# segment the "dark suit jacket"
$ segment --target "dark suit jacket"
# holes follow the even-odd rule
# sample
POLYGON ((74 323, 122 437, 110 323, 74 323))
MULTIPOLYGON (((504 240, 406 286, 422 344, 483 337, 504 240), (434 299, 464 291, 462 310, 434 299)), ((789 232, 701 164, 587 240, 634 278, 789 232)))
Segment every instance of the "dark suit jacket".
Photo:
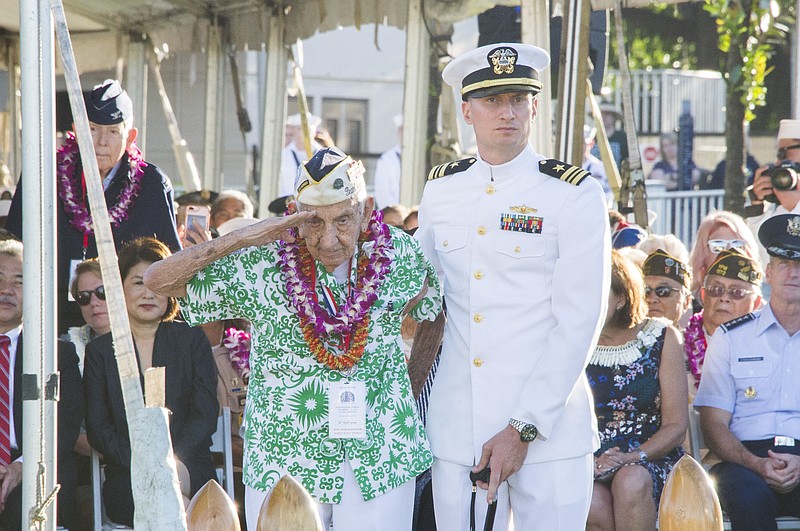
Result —
MULTIPOLYGON (((217 375, 210 345, 202 329, 190 327, 184 322, 162 322, 159 327, 154 342, 152 365, 165 367, 166 406, 172 413, 170 417, 170 431, 174 453, 189 469, 192 482, 192 495, 215 475, 210 451, 211 436, 216 429, 219 407, 216 395, 217 375)), ((106 477, 130 472, 131 452, 127 421, 111 333, 93 339, 86 347, 84 370, 84 387, 87 404, 86 428, 90 444, 102 454, 106 465, 106 477)), ((145 381, 141 378, 142 389, 145 381)))
MULTIPOLYGON (((173 190, 170 180, 157 166, 148 163, 144 171, 139 194, 129 209, 128 218, 112 229, 115 245, 117 250, 126 242, 142 236, 151 236, 165 243, 174 253, 181 249, 175 223, 175 214, 173 206, 173 190)), ((57 289, 58 311, 58 332, 63 335, 69 326, 81 326, 84 322, 77 303, 68 301, 67 295, 71 261, 83 259, 83 233, 72 226, 61 197, 56 195, 58 266, 58 284, 57 289)), ((22 208, 22 181, 20 179, 11 205, 5 227, 10 232, 22 240, 23 215, 22 208)), ((110 208, 117 204, 119 194, 129 181, 128 176, 129 167, 126 153, 114 178, 105 193, 105 201, 110 208)), ((86 258, 98 257, 94 235, 88 237, 86 258)), ((76 168, 76 175, 80 176, 82 169, 79 163, 76 168)))
MULTIPOLYGON (((81 386, 81 377, 78 366, 78 358, 73 343, 58 340, 58 369, 60 373, 60 400, 58 404, 57 426, 58 434, 57 463, 57 482, 62 485, 58 497, 58 518, 59 524, 69 528, 75 525, 77 514, 77 502, 76 498, 77 476, 73 449, 79 433, 84 413, 84 404, 81 386)), ((23 370, 23 334, 20 334, 15 355, 15 368, 13 393, 14 425, 18 448, 11 451, 11 459, 15 461, 22 453, 23 432, 25 425, 22 416, 23 411, 21 385, 23 370)), ((22 524, 13 521, 20 517, 16 515, 3 522, 7 528, 20 529, 22 524)), ((32 427, 38 426, 38 419, 28 419, 28 424, 32 427)), ((26 455, 26 459, 38 459, 37 455, 26 455)), ((9 506, 9 514, 14 513, 9 506)))

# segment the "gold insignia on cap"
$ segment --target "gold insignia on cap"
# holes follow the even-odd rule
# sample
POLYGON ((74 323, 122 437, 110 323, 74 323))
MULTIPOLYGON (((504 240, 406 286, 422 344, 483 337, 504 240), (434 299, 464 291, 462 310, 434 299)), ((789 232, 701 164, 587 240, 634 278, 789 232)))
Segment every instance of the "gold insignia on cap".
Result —
POLYGON ((750 386, 746 388, 744 392, 744 396, 749 399, 751 399, 757 396, 757 393, 754 387, 750 386))
POLYGON ((496 75, 511 74, 514 72, 515 66, 517 59, 517 55, 516 51, 510 48, 498 48, 491 53, 488 58, 490 59, 493 71, 496 75))
POLYGON ((800 236, 800 216, 796 216, 789 220, 788 219, 787 229, 787 233, 794 237, 800 236))
POLYGON ((523 204, 524 205, 518 206, 510 206, 509 209, 510 211, 523 214, 536 213, 537 209, 529 207, 523 204))

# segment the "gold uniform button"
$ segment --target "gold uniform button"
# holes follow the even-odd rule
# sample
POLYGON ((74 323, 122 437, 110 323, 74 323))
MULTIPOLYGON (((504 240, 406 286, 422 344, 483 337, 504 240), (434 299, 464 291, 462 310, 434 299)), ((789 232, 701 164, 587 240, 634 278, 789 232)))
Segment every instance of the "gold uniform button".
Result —
POLYGON ((514 248, 514 252, 516 253, 520 253, 521 251, 521 247, 519 246, 515 246, 514 248))
POLYGON ((473 317, 473 321, 476 323, 480 323, 483 321, 483 317, 482 314, 478 313, 475 313, 473 317))
POLYGON ((495 193, 495 189, 493 185, 488 185, 485 190, 485 193, 491 195, 495 193))
POLYGON ((476 358, 473 359, 473 364, 474 366, 479 368, 480 366, 481 368, 484 363, 485 362, 481 359, 476 357, 476 358))
POLYGON ((478 270, 473 275, 476 280, 481 280, 484 278, 484 274, 482 271, 478 270))
POLYGON ((444 242, 443 240, 443 246, 446 247, 450 244, 449 243, 446 239, 444 242))
POLYGON ((478 235, 484 235, 488 232, 487 231, 486 227, 482 226, 481 226, 477 228, 477 231, 478 235))

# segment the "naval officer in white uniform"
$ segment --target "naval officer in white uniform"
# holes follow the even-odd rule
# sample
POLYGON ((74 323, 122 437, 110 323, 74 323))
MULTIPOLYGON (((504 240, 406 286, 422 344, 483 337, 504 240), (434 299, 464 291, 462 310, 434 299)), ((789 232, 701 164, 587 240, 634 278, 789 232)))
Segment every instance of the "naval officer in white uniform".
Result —
POLYGON ((478 155, 436 167, 430 172, 419 212, 420 227, 416 235, 444 282, 447 317, 441 359, 431 393, 427 427, 434 456, 433 487, 436 520, 450 530, 469 530, 471 484, 468 473, 491 466, 487 497, 480 495, 475 510, 477 523, 482 527, 488 501, 498 503, 494 529, 508 529, 513 516, 515 530, 572 531, 585 528, 592 490, 592 453, 598 446, 596 422, 584 369, 597 340, 606 309, 610 280, 610 239, 603 189, 584 169, 538 155, 527 140, 536 113, 540 71, 549 65, 549 55, 539 47, 521 44, 493 44, 468 52, 451 62, 443 72, 444 81, 461 92, 463 118, 475 131, 478 155))

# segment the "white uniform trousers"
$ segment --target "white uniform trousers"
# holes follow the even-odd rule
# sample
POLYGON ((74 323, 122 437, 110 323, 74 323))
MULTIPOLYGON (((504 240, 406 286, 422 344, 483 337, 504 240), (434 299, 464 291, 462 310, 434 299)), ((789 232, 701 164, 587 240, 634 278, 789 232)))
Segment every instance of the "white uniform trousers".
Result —
MULTIPOLYGON (((503 531, 511 529, 518 531, 584 531, 590 506, 593 482, 593 455, 589 454, 581 457, 525 465, 498 488, 497 499, 498 504, 494 526, 494 531, 503 531), (509 524, 513 518, 513 528, 509 524)), ((472 485, 469 476, 472 467, 436 459, 432 469, 432 486, 437 527, 451 531, 469 531, 471 491, 472 485)), ((486 499, 487 491, 477 488, 475 511, 476 530, 483 530, 487 506, 486 499)))
MULTIPOLYGON (((343 467, 344 485, 340 504, 317 504, 324 530, 329 531, 332 522, 334 531, 410 531, 412 526, 415 490, 415 479, 413 478, 386 493, 368 501, 364 500, 349 462, 345 461, 343 467)), ((248 531, 256 531, 259 512, 264 501, 269 493, 246 486, 245 493, 245 508, 248 531)))

